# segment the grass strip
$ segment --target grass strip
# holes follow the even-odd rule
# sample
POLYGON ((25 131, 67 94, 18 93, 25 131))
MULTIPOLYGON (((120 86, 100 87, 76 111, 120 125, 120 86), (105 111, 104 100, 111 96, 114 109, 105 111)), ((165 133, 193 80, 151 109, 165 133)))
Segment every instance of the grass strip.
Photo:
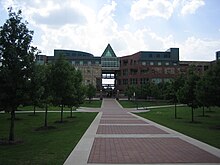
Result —
MULTIPOLYGON (((59 113, 48 113, 48 119, 49 123, 48 125, 55 129, 48 129, 37 131, 35 130, 43 126, 44 120, 44 113, 40 113, 35 116, 29 116, 29 114, 16 114, 16 118, 19 118, 15 122, 15 131, 16 139, 22 141, 22 143, 10 145, 0 145, 0 153, 1 157, 0 164, 9 165, 15 164, 20 165, 37 164, 35 165, 49 164, 58 165, 63 164, 66 159, 70 153, 76 145, 95 117, 98 113, 74 113, 74 118, 67 118, 70 115, 66 113, 64 115, 66 123, 54 123, 61 118, 59 113)), ((0 114, 1 127, 0 128, 0 138, 7 138, 10 120, 8 120, 10 114, 0 114)))
POLYGON ((138 115, 170 128, 189 136, 218 148, 220 148, 220 108, 215 107, 211 109, 213 110, 212 111, 206 110, 205 115, 205 117, 202 116, 202 108, 199 108, 194 111, 195 113, 195 121, 193 124, 191 121, 191 108, 187 107, 178 107, 177 110, 177 115, 178 119, 174 119, 174 107, 170 108, 166 108, 154 109, 149 112, 143 113, 138 114, 138 115))

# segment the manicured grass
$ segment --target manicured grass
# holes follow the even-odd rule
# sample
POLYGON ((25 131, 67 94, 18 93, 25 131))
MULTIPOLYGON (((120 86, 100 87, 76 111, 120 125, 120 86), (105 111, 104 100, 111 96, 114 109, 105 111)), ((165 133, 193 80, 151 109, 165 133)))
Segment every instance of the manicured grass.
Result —
POLYGON ((82 103, 81 107, 85 107, 96 108, 100 108, 102 103, 102 101, 100 100, 91 100, 91 102, 88 101, 90 100, 85 100, 83 104, 82 103))
POLYGON ((133 101, 123 100, 119 100, 119 102, 123 107, 124 108, 137 108, 137 106, 140 107, 144 107, 155 106, 166 105, 170 104, 170 103, 163 101, 133 101))
POLYGON ((177 110, 177 117, 180 119, 175 119, 174 116, 174 108, 164 108, 156 109, 152 110, 149 112, 138 114, 139 115, 143 117, 151 120, 175 130, 182 133, 199 140, 214 146, 220 149, 220 108, 212 108, 212 112, 207 110, 205 114, 206 116, 207 117, 202 117, 202 109, 197 109, 193 112, 195 112, 195 123, 191 123, 191 108, 187 107, 178 107, 177 110))
MULTIPOLYGON (((86 130, 97 114, 98 113, 74 113, 75 118, 66 118, 70 113, 64 113, 64 117, 67 122, 63 123, 55 123, 54 121, 60 120, 60 113, 48 113, 48 118, 49 124, 47 125, 56 127, 55 129, 35 131, 36 128, 43 126, 44 120, 44 113, 38 113, 37 116, 29 116, 29 114, 16 114, 16 118, 19 118, 15 122, 15 131, 16 139, 20 139, 24 142, 20 144, 10 145, 0 145, 0 164, 9 165, 14 165, 12 164, 21 165, 33 164, 37 165, 48 164, 59 165, 63 164, 66 159, 75 146, 78 142, 86 130)), ((0 124, 1 122, 0 131, 0 138, 7 138, 9 125, 10 120, 8 120, 10 114, 0 114, 0 124)))
MULTIPOLYGON (((20 106, 19 105, 18 110, 27 111, 33 111, 33 109, 34 111, 33 106, 20 106)), ((60 111, 61 109, 61 107, 55 106, 49 106, 48 109, 48 111, 60 111)), ((45 108, 36 107, 36 109, 34 110, 39 111, 45 111, 45 108)), ((70 108, 68 107, 64 107, 65 112, 66 111, 70 111, 70 108)))

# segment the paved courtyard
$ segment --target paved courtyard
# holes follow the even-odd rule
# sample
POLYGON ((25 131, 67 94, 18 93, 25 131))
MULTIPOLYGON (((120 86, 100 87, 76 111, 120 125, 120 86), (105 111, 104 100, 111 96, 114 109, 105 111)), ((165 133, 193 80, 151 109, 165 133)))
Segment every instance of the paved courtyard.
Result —
POLYGON ((96 165, 107 164, 179 164, 220 164, 220 150, 186 136, 148 120, 142 118, 133 114, 129 113, 120 106, 116 100, 112 99, 104 99, 100 112, 78 144, 69 156, 64 164, 67 165, 73 164, 77 165, 90 164, 96 165))

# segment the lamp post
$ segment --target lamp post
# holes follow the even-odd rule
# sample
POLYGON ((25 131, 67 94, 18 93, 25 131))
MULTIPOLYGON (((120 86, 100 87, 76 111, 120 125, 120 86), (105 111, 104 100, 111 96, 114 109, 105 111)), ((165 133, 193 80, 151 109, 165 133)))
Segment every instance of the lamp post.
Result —
POLYGON ((119 100, 119 90, 117 90, 116 99, 117 100, 119 100))
POLYGON ((136 105, 137 110, 138 108, 138 103, 136 93, 134 91, 133 95, 136 105))
POLYGON ((103 98, 102 94, 102 90, 100 90, 100 100, 104 99, 103 98))

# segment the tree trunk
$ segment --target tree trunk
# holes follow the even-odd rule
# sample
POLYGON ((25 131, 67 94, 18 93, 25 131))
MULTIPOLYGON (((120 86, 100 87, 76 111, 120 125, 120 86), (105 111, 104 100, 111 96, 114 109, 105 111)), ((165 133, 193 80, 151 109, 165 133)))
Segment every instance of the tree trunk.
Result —
POLYGON ((34 114, 35 116, 36 106, 36 105, 34 105, 34 114))
POLYGON ((203 105, 203 117, 205 117, 205 109, 203 105))
POLYGON ((70 118, 71 117, 72 119, 72 106, 70 110, 71 110, 70 118))
POLYGON ((175 109, 174 107, 175 111, 175 119, 177 119, 177 111, 176 107, 177 109, 176 105, 176 101, 174 105, 175 105, 175 109))
POLYGON ((191 110, 192 108, 192 122, 194 122, 194 108, 192 106, 191 110))
POLYGON ((60 121, 62 124, 63 120, 63 105, 62 103, 61 110, 61 121, 60 121))
POLYGON ((46 103, 45 112, 45 118, 44 127, 45 127, 49 126, 47 124, 47 119, 48 107, 46 103))
POLYGON ((15 112, 16 108, 13 108, 11 112, 11 121, 10 128, 9 137, 9 141, 14 141, 14 124, 15 116, 15 112))

